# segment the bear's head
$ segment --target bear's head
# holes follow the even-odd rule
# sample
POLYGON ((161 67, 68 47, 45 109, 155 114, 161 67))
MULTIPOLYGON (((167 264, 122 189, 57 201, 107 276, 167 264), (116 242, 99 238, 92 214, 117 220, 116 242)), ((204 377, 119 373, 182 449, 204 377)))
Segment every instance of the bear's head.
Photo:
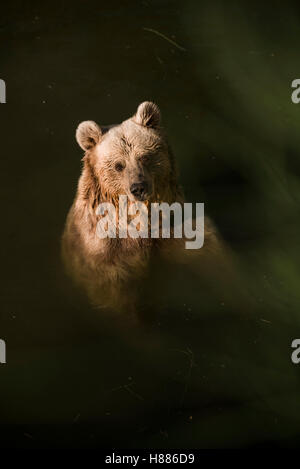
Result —
POLYGON ((93 193, 99 193, 101 199, 116 201, 119 195, 127 195, 131 200, 150 201, 164 200, 169 201, 177 185, 173 158, 168 144, 160 125, 160 111, 156 104, 147 101, 140 104, 134 116, 118 125, 102 127, 92 121, 84 121, 78 127, 76 133, 77 142, 85 152, 84 161, 89 183, 94 186, 93 193))

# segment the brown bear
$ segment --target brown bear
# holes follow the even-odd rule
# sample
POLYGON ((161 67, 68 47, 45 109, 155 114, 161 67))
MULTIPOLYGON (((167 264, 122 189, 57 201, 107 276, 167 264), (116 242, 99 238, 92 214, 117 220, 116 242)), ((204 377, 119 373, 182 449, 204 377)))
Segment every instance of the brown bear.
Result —
MULTIPOLYGON (((183 204, 184 200, 182 190, 178 182, 176 166, 173 155, 165 134, 160 125, 161 118, 159 108, 153 102, 142 102, 133 116, 118 125, 101 127, 92 121, 82 122, 78 127, 76 133, 77 142, 84 151, 82 175, 79 180, 76 197, 67 217, 62 243, 64 261, 69 272, 79 285, 83 286, 93 304, 118 311, 122 310, 133 312, 139 283, 147 271, 149 260, 157 253, 184 262, 191 257, 195 257, 195 252, 184 249, 184 239, 144 238, 110 238, 100 239, 95 232, 99 218, 96 211, 98 204, 107 201, 118 205, 119 195, 127 195, 134 199, 143 201, 149 204, 155 202, 177 203, 183 204)), ((196 252, 197 261, 206 257, 222 251, 222 245, 210 220, 205 217, 205 238, 204 247, 196 252)))

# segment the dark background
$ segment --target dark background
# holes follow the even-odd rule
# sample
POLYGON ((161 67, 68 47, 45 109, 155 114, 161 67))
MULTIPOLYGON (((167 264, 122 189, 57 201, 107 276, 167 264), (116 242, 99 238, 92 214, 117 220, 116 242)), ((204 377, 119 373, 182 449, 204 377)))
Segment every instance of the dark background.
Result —
MULTIPOLYGON (((0 447, 172 447, 183 448, 296 446, 300 439, 300 368, 291 363, 291 340, 300 337, 299 201, 300 195, 300 106, 291 103, 291 81, 300 76, 300 9, 297 1, 247 2, 210 0, 148 1, 7 2, 1 5, 0 28, 0 78, 7 82, 7 104, 0 107, 1 163, 1 283, 0 336, 7 344, 7 365, 0 365, 0 447), (125 330, 103 319, 69 283, 64 274, 60 259, 60 238, 80 173, 82 153, 74 139, 75 128, 81 120, 92 119, 101 124, 118 123, 132 115, 140 101, 151 99, 158 103, 177 160, 188 201, 202 201, 239 261, 241 282, 248 296, 233 310, 216 294, 189 287, 178 274, 183 290, 157 307, 155 323, 125 330), (174 45, 147 27, 175 41, 174 45)), ((173 289, 170 275, 163 276, 162 297, 173 289)), ((240 292, 234 289, 229 294, 238 299, 240 292)))

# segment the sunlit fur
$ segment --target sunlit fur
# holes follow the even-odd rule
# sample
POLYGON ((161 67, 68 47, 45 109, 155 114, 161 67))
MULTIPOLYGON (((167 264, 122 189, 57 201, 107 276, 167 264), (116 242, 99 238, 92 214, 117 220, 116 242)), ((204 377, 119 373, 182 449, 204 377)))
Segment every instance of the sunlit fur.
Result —
MULTIPOLYGON (((139 106, 135 115, 119 125, 103 128, 91 121, 81 123, 76 132, 77 142, 85 150, 82 173, 79 182, 76 196, 67 218, 63 239, 63 257, 68 270, 77 283, 84 287, 94 305, 107 307, 116 310, 132 310, 135 300, 135 293, 133 288, 128 292, 128 284, 141 279, 147 268, 149 257, 157 250, 165 251, 168 255, 185 256, 191 255, 184 250, 184 240, 128 238, 124 239, 100 239, 96 234, 96 226, 99 219, 96 215, 95 211, 99 203, 109 201, 117 206, 119 195, 131 196, 130 185, 142 178, 147 181, 148 191, 145 203, 155 202, 183 203, 183 195, 177 179, 177 173, 174 159, 165 135, 160 126, 160 111, 154 103, 146 102, 139 106)), ((218 244, 214 229, 208 219, 206 223, 205 242, 206 249, 217 250, 218 244)))

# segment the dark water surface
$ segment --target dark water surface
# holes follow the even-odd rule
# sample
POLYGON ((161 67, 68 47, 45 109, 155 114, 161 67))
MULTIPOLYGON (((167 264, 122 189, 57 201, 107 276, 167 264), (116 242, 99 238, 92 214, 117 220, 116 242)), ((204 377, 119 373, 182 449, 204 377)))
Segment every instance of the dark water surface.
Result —
POLYGON ((291 81, 299 76, 300 10, 296 2, 195 1, 30 2, 13 1, 0 9, 0 77, 7 83, 7 104, 1 107, 1 231, 2 239, 0 335, 7 343, 7 365, 0 365, 0 446, 33 447, 200 447, 296 446, 300 438, 300 369, 290 361, 292 339, 300 337, 300 232, 299 211, 300 187, 300 107, 291 103, 291 81), (133 114, 139 102, 150 99, 158 103, 175 154, 188 201, 202 201, 239 262, 241 286, 227 292, 236 303, 233 309, 216 293, 188 280, 183 272, 165 271, 155 278, 156 296, 161 297, 154 310, 155 321, 132 327, 105 320, 66 279, 60 260, 60 238, 80 173, 82 153, 74 139, 75 128, 81 120, 92 119, 103 124, 117 123, 133 114))

